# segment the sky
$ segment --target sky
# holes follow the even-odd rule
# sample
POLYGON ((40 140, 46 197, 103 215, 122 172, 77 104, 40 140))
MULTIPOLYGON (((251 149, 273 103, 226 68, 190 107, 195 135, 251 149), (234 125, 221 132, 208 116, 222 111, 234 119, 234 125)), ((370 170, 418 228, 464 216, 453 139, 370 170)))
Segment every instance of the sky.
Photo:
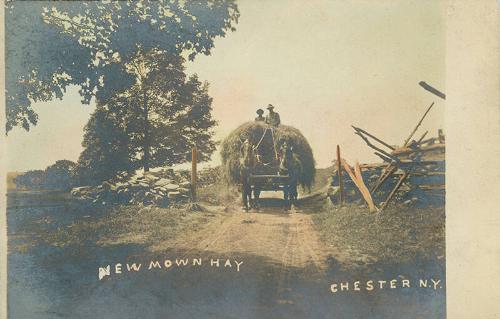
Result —
MULTIPOLYGON (((361 127, 391 144, 400 145, 408 136, 431 103, 436 103, 416 135, 417 138, 429 129, 428 136, 436 136, 438 128, 444 128, 444 101, 422 89, 417 82, 424 81, 445 92, 445 25, 443 1, 345 0, 238 0, 241 16, 236 31, 215 40, 215 47, 210 56, 199 56, 187 65, 187 73, 197 73, 201 79, 210 82, 209 94, 213 97, 213 114, 219 124, 216 130, 216 139, 220 140, 242 123, 256 117, 255 111, 271 103, 280 114, 282 123, 298 128, 311 144, 318 167, 328 167, 336 155, 336 144, 340 145, 342 156, 349 161, 370 162, 380 161, 358 136, 354 135, 351 125, 361 127)), ((39 115, 39 124, 28 132, 16 127, 7 137, 8 171, 25 171, 31 169, 42 169, 60 159, 77 160, 82 148, 83 128, 96 105, 82 105, 76 88, 70 88, 63 99, 34 104, 34 109, 39 115)), ((220 158, 217 152, 209 165, 218 165, 220 158)))

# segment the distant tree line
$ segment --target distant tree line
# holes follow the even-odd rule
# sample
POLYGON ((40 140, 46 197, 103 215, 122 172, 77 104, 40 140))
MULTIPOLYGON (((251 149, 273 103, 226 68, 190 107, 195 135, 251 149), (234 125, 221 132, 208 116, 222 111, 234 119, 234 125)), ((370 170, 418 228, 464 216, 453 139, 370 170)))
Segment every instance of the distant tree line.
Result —
POLYGON ((47 190, 68 190, 77 185, 78 183, 78 178, 76 172, 77 163, 67 160, 57 160, 54 164, 49 166, 44 170, 31 170, 14 178, 14 182, 17 188, 23 189, 36 190, 44 189, 47 190))

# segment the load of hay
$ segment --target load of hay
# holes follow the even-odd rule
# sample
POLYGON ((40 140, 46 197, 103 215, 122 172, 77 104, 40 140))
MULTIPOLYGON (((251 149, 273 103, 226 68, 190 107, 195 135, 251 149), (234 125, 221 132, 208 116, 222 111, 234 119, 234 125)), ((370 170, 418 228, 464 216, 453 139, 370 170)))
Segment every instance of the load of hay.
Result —
POLYGON ((302 187, 306 188, 310 188, 314 180, 315 174, 315 163, 311 147, 305 138, 298 129, 290 126, 282 125, 273 128, 273 133, 267 132, 264 139, 262 138, 268 125, 262 122, 248 122, 241 125, 230 133, 228 137, 222 142, 221 148, 222 170, 225 180, 230 183, 236 184, 240 182, 240 153, 242 144, 248 137, 253 145, 259 145, 259 148, 264 148, 264 152, 270 154, 274 154, 273 148, 279 150, 281 145, 286 141, 288 145, 292 146, 294 151, 298 156, 302 164, 302 173, 299 177, 299 182, 302 187))

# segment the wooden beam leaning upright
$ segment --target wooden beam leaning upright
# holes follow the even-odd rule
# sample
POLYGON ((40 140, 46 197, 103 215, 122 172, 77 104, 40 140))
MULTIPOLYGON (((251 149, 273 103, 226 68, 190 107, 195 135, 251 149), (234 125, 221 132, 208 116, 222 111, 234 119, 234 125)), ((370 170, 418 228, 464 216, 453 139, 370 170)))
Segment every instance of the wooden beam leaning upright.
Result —
POLYGON ((374 203, 370 193, 363 180, 359 163, 356 163, 356 165, 353 172, 347 162, 343 159, 342 158, 342 163, 344 168, 359 190, 369 207, 370 212, 377 212, 377 209, 374 203))
POLYGON ((378 210, 373 201, 373 199, 364 181, 361 173, 361 169, 358 161, 355 165, 355 170, 354 172, 357 178, 360 185, 359 186, 360 190, 368 205, 370 210, 370 212, 374 212, 378 211, 378 210))
POLYGON ((343 205, 344 201, 344 191, 342 175, 342 163, 340 151, 340 147, 341 146, 337 145, 337 169, 339 184, 339 205, 343 205))
POLYGON ((377 191, 392 174, 396 171, 398 167, 396 163, 392 162, 387 165, 384 169, 382 173, 370 191, 373 193, 377 191))
POLYGON ((380 211, 384 210, 392 199, 403 183, 409 175, 409 171, 405 171, 396 184, 386 199, 382 204, 380 208, 380 211))
POLYGON ((434 102, 432 102, 432 103, 428 108, 417 124, 416 126, 410 135, 405 141, 403 145, 403 147, 407 145, 415 133, 418 129, 429 112, 434 105, 434 102))
POLYGON ((197 160, 198 156, 196 147, 192 147, 192 161, 191 180, 191 185, 192 201, 194 202, 196 201, 197 181, 197 160))

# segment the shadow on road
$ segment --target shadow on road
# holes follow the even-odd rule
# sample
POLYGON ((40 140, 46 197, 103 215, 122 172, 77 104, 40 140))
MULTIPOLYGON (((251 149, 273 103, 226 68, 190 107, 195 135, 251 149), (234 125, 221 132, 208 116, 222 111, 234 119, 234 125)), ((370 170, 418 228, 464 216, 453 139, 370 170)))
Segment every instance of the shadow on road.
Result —
MULTIPOLYGON (((423 318, 444 318, 444 293, 440 291, 412 289, 404 291, 387 289, 374 292, 351 292, 332 294, 330 288, 331 283, 349 280, 354 274, 331 270, 325 274, 320 274, 309 268, 283 267, 261 256, 242 253, 223 256, 217 253, 208 251, 169 251, 159 255, 150 255, 141 252, 140 247, 119 246, 115 247, 88 247, 46 250, 39 246, 29 257, 18 254, 11 255, 9 259, 9 291, 10 295, 9 312, 12 318, 171 318, 367 318, 401 318, 401 314, 405 312, 405 318, 420 318, 421 313, 432 314, 423 318), (98 267, 110 264, 113 273, 116 263, 122 263, 123 270, 121 274, 112 274, 98 281, 98 267), (175 266, 176 258, 185 259, 202 258, 202 266, 175 266), (153 267, 149 270, 151 261, 158 261, 161 266, 167 258, 175 264, 169 269, 153 267), (142 268, 138 272, 126 270, 126 263, 142 263, 142 268), (234 260, 242 262, 240 272, 236 271, 234 260), (211 265, 211 259, 219 259, 219 267, 211 265), (224 266, 225 260, 231 260, 232 267, 224 266)), ((389 279, 381 274, 360 274, 360 278, 376 278, 389 279)))

